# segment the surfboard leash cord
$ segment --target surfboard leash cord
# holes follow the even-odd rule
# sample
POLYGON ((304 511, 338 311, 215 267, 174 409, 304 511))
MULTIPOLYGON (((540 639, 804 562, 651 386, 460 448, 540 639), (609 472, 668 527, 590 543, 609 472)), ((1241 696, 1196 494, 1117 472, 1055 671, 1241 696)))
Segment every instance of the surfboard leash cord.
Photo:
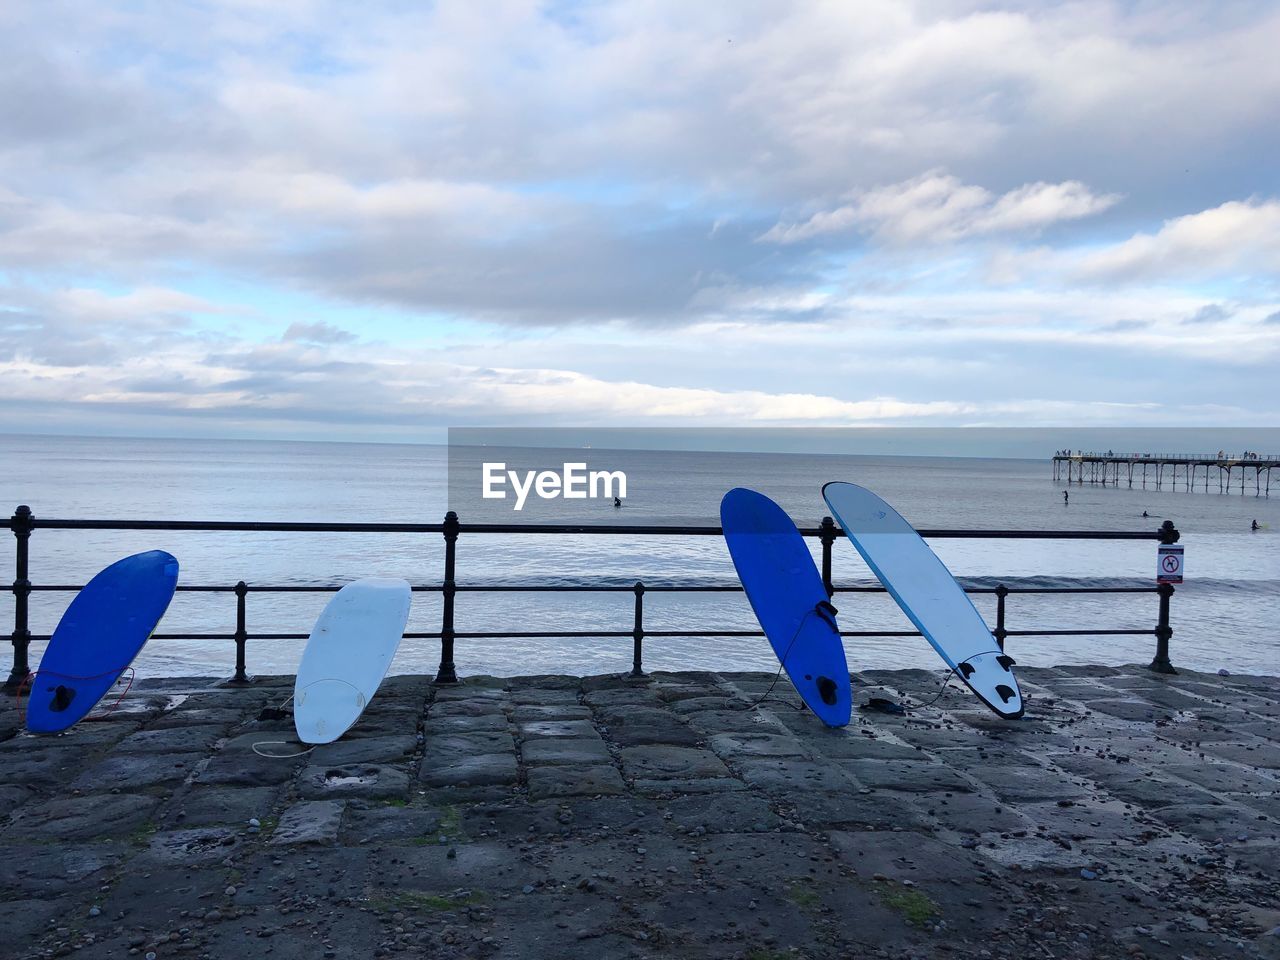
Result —
POLYGON ((943 682, 937 693, 932 699, 925 703, 911 707, 908 709, 917 710, 927 709, 931 707, 941 698, 948 688, 951 681, 955 675, 955 670, 948 669, 943 682))
MULTIPOLYGON (((760 697, 740 708, 745 711, 754 709, 767 700, 780 678, 793 646, 809 617, 816 615, 821 617, 834 631, 838 633, 834 617, 838 610, 827 601, 821 601, 811 609, 807 610, 799 622, 783 654, 779 659, 779 666, 774 678, 765 692, 760 697)), ((802 704, 798 705, 780 701, 787 706, 802 712, 806 707, 802 704)))
POLYGON ((258 748, 276 745, 288 745, 291 741, 258 741, 251 745, 252 751, 258 756, 270 759, 291 759, 307 755, 315 749, 315 745, 311 745, 307 749, 300 751, 286 754, 272 753, 265 752, 258 748))
MULTIPOLYGON (((257 741, 251 745, 252 751, 259 756, 270 759, 290 759, 306 755, 313 751, 316 745, 311 745, 305 750, 288 754, 269 753, 261 751, 259 747, 279 745, 288 745, 291 741, 257 741)), ((282 715, 285 707, 294 699, 296 694, 292 694, 276 708, 282 715)))
MULTIPOLYGON (((910 709, 927 709, 938 701, 948 688, 952 678, 958 676, 963 682, 967 675, 962 668, 979 654, 964 661, 955 668, 949 668, 945 679, 937 694, 928 702, 910 709)), ((1007 671, 1016 662, 1010 657, 1001 653, 1000 659, 1002 665, 1007 671)), ((973 672, 971 667, 969 673, 973 672)), ((1007 703, 1008 697, 1005 697, 1007 703)))

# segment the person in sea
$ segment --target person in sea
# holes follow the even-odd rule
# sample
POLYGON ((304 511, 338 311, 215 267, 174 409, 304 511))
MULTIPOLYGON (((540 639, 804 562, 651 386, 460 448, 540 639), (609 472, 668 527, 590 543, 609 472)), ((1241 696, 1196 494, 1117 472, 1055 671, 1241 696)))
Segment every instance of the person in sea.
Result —
POLYGON ((1257 520, 1253 518, 1251 525, 1251 530, 1256 532, 1260 528, 1257 520))
POLYGON ((622 508, 622 503, 619 497, 615 495, 614 499, 613 504, 615 508, 622 508))
POLYGON ((1065 490, 1063 492, 1064 505, 1069 504, 1069 491, 1065 490))

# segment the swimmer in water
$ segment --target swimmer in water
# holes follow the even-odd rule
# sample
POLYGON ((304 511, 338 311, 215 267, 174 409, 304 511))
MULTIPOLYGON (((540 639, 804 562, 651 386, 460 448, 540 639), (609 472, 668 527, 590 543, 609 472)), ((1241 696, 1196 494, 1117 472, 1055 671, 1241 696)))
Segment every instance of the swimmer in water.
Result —
POLYGON ((619 497, 615 496, 614 499, 613 504, 615 508, 622 508, 622 503, 619 497))
POLYGON ((1256 519, 1253 519, 1251 525, 1251 530, 1256 532, 1259 528, 1259 525, 1256 519))
POLYGON ((1141 517, 1145 518, 1149 517, 1148 511, 1144 510, 1141 517))
POLYGON ((1066 490, 1063 491, 1064 505, 1069 504, 1069 492, 1066 490))

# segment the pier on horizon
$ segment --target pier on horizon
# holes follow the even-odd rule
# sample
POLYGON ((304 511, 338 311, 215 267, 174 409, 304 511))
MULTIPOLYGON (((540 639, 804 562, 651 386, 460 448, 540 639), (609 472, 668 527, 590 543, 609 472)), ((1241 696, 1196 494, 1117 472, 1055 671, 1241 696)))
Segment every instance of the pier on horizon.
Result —
POLYGON ((1176 490, 1181 486, 1189 492, 1199 489, 1210 493, 1212 477, 1215 471, 1218 493, 1230 493, 1234 483, 1243 496, 1246 492, 1251 471, 1255 495, 1268 497, 1272 468, 1280 468, 1280 454, 1266 454, 1250 451, 1240 453, 1192 454, 1094 452, 1064 450, 1056 451, 1052 459, 1054 480, 1059 481, 1119 486, 1126 482, 1128 487, 1140 486, 1176 490))

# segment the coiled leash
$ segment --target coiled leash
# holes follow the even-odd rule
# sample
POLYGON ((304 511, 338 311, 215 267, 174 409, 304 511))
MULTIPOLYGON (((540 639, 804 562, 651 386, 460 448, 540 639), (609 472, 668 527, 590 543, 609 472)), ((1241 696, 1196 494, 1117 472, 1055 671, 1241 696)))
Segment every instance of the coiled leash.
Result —
MULTIPOLYGON (((304 756, 314 750, 318 744, 312 744, 307 749, 297 752, 286 754, 270 753, 264 752, 258 748, 277 745, 285 746, 291 741, 261 741, 253 744, 252 749, 254 753, 265 758, 278 759, 289 759, 304 756)), ((366 705, 364 693, 356 686, 340 678, 325 678, 313 682, 304 687, 301 693, 304 700, 308 689, 317 684, 337 681, 346 684, 356 691, 357 702, 361 709, 366 705)), ((294 699, 295 695, 290 695, 277 709, 277 713, 281 716, 288 703, 294 699)))
MULTIPOLYGON (((315 749, 315 745, 311 745, 308 749, 296 753, 282 754, 263 752, 260 747, 276 745, 287 745, 291 741, 258 741, 251 745, 252 751, 259 756, 271 759, 288 759, 303 756, 315 749)), ((291 694, 278 708, 265 708, 259 716, 260 720, 269 710, 272 714, 271 719, 279 719, 289 715, 284 708, 293 700, 295 695, 291 694)))

